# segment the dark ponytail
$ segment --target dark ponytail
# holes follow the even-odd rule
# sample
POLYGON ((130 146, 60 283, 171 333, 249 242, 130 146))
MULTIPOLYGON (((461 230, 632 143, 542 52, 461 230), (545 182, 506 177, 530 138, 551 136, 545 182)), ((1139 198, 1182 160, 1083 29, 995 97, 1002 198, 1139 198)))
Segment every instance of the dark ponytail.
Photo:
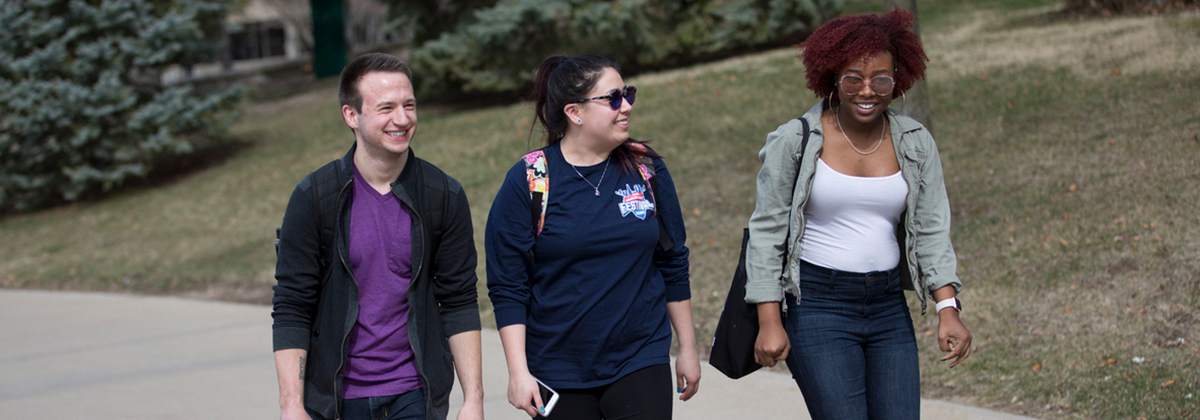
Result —
MULTIPOLYGON (((547 58, 539 67, 535 79, 535 83, 530 95, 535 102, 535 121, 531 123, 530 136, 532 136, 534 125, 540 123, 546 132, 545 146, 550 146, 560 141, 565 134, 569 123, 563 109, 567 104, 583 99, 595 86, 605 69, 611 68, 619 72, 621 67, 617 62, 607 58, 594 55, 581 55, 569 58, 561 55, 547 58)), ((613 153, 621 167, 626 170, 632 171, 634 167, 633 162, 643 156, 657 158, 661 157, 649 149, 641 150, 631 145, 634 141, 631 137, 613 153)))
MULTIPOLYGON (((545 146, 555 143, 564 136, 568 122, 562 109, 566 104, 566 100, 562 98, 562 92, 553 92, 549 86, 551 82, 551 77, 558 68, 568 61, 568 56, 552 56, 542 62, 538 69, 534 86, 530 96, 535 100, 535 121, 531 124, 530 133, 532 137, 533 124, 541 123, 546 132, 545 146)), ((589 84, 593 85, 602 69, 589 84)), ((592 86, 587 86, 584 92, 590 91, 592 86)), ((564 77, 558 77, 559 81, 564 77)))

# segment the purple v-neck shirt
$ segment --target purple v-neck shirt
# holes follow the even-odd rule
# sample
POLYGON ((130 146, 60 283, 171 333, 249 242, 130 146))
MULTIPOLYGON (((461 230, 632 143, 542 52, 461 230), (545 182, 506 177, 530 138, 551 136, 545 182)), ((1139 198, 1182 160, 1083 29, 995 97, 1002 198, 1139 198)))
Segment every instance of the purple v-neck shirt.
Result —
POLYGON ((420 388, 421 384, 408 336, 407 319, 409 304, 406 294, 412 279, 412 256, 411 213, 393 192, 381 194, 373 189, 355 167, 354 193, 351 204, 351 223, 349 239, 349 256, 353 274, 359 289, 359 308, 357 320, 348 337, 348 350, 343 380, 343 399, 396 395, 420 388))

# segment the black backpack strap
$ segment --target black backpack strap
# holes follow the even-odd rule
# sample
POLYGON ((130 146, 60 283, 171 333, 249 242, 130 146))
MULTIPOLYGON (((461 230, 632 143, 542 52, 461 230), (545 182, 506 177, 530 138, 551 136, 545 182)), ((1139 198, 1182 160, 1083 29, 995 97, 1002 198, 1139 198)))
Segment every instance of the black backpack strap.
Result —
MULTIPOLYGON (((301 180, 299 187, 310 191, 315 205, 320 225, 318 228, 319 258, 318 262, 322 285, 327 278, 333 259, 333 252, 335 248, 335 237, 337 208, 337 201, 341 186, 336 182, 342 167, 342 160, 335 160, 311 173, 301 180)), ((274 245, 277 256, 279 251, 282 228, 278 226, 275 230, 276 236, 274 245)))
POLYGON ((338 159, 318 169, 311 174, 312 190, 313 196, 320 222, 319 240, 320 248, 320 266, 323 283, 326 280, 335 257, 336 243, 337 214, 338 197, 342 188, 338 181, 338 177, 343 168, 342 160, 338 159))
POLYGON ((807 148, 810 131, 809 123, 803 117, 799 118, 802 125, 802 144, 799 157, 803 158, 806 148, 807 148))
POLYGON ((417 160, 421 166, 421 172, 417 174, 423 178, 419 184, 425 186, 424 191, 414 193, 421 200, 420 205, 425 213, 421 216, 427 227, 432 252, 430 261, 436 262, 436 255, 444 232, 445 220, 451 192, 450 178, 441 170, 432 164, 422 160, 417 160))

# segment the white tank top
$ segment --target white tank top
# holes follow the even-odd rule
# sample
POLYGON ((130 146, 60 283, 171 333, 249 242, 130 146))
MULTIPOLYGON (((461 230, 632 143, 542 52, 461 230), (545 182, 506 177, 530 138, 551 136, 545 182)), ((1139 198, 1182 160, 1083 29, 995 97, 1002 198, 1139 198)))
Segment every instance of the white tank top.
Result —
POLYGON ((839 173, 819 159, 809 196, 804 210, 805 228, 801 243, 800 258, 815 265, 838 270, 854 272, 884 271, 898 266, 900 255, 895 229, 904 210, 908 187, 900 172, 885 177, 858 177, 839 173))

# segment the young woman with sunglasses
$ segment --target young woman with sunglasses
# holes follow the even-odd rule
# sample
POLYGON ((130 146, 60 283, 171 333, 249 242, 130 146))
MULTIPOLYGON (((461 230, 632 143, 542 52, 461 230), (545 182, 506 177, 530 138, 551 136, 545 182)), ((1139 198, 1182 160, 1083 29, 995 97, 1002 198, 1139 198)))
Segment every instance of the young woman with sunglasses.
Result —
POLYGON ((969 357, 972 336, 958 316, 962 308, 955 296, 962 285, 956 274, 956 260, 950 238, 950 210, 937 147, 928 130, 918 122, 887 108, 890 103, 924 76, 926 56, 915 33, 911 31, 913 15, 898 8, 888 14, 844 16, 823 24, 801 46, 808 87, 822 100, 802 117, 808 128, 798 118, 770 133, 759 155, 763 165, 757 177, 757 202, 750 224, 751 235, 747 252, 747 302, 758 304, 760 331, 756 344, 756 360, 767 367, 785 359, 813 419, 919 419, 920 402, 918 358, 914 329, 902 289, 915 290, 923 314, 930 306, 939 318, 938 344, 951 368, 969 357))
POLYGON ((540 220, 532 211, 530 180, 524 158, 509 170, 488 216, 485 237, 488 288, 507 361, 509 402, 533 417, 555 419, 670 419, 673 388, 682 400, 690 399, 698 390, 700 374, 691 313, 687 247, 683 219, 670 174, 659 155, 629 137, 630 121, 638 89, 625 85, 616 62, 597 56, 585 55, 573 57, 550 57, 539 67, 533 92, 536 122, 546 131, 546 146, 540 150, 548 180, 544 213, 540 220), (536 380, 560 393, 550 413, 536 380), (673 382, 670 364, 672 326, 680 344, 673 382), (653 182, 648 182, 638 165, 651 158, 653 182))

